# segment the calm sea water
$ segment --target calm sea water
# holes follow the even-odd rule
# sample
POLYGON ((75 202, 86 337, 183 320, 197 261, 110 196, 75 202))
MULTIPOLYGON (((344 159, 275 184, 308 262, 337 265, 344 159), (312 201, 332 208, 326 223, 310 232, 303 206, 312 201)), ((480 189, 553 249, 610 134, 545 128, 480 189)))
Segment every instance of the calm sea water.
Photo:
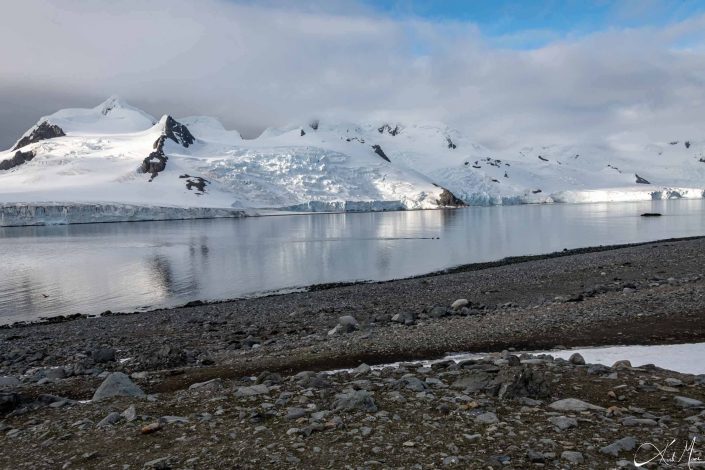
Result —
POLYGON ((178 305, 196 299, 208 300, 232 298, 264 292, 330 282, 358 280, 384 280, 420 274, 461 264, 501 259, 508 256, 546 253, 569 248, 654 240, 675 237, 705 235, 705 203, 701 200, 675 200, 650 202, 571 205, 532 205, 497 207, 476 207, 454 210, 374 213, 299 215, 235 219, 0 228, 0 324, 72 313, 96 314, 106 310, 131 311, 178 305), (642 212, 661 212, 665 216, 657 218, 639 217, 642 212))

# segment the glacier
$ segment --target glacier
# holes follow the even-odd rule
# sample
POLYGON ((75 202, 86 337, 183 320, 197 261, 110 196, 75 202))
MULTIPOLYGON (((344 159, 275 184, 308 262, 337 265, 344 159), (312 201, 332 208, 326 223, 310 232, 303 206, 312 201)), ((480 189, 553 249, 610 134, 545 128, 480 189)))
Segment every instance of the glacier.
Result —
POLYGON ((223 218, 234 218, 246 216, 247 212, 242 210, 219 208, 195 207, 179 207, 135 205, 114 203, 110 204, 68 203, 43 203, 38 204, 18 203, 1 203, 0 208, 0 226, 9 226, 56 225, 107 222, 148 221, 223 218))
POLYGON ((599 144, 512 146, 497 150, 473 142, 469 134, 440 123, 369 120, 355 123, 331 120, 321 120, 268 129, 255 139, 245 139, 236 131, 226 129, 216 118, 201 116, 174 118, 168 114, 157 119, 114 96, 92 109, 65 109, 43 117, 8 150, 0 153, 0 225, 27 225, 263 215, 278 211, 331 212, 433 209, 466 205, 579 203, 703 197, 705 190, 705 145, 702 141, 682 140, 626 146, 599 144))

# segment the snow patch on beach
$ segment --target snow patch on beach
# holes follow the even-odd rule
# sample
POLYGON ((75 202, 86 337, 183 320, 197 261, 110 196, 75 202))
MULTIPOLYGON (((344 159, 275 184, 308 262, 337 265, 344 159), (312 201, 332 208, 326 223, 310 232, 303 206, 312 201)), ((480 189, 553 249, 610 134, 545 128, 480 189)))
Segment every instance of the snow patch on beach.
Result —
MULTIPOLYGON (((705 361, 700 360, 705 357, 705 343, 692 343, 688 344, 656 345, 616 346, 558 350, 513 352, 516 355, 529 354, 533 356, 549 355, 555 358, 567 359, 575 353, 580 353, 588 364, 599 364, 611 366, 616 362, 622 360, 629 360, 634 367, 652 364, 663 369, 695 375, 705 374, 705 361)), ((386 367, 399 367, 405 363, 419 363, 426 367, 436 363, 451 360, 455 362, 484 359, 495 356, 500 360, 499 353, 454 353, 439 359, 420 361, 407 361, 373 365, 372 369, 382 369, 386 367)), ((355 369, 339 369, 329 373, 351 372, 355 369)))

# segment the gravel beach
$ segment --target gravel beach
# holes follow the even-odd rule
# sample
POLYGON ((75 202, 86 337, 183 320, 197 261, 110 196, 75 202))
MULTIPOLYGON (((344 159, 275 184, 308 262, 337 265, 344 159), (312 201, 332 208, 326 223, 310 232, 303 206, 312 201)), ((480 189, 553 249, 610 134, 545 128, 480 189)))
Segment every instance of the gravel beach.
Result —
POLYGON ((396 281, 315 287, 311 291, 140 313, 0 328, 0 467, 5 468, 393 468, 613 468, 628 465, 644 441, 664 446, 674 438, 680 447, 696 436, 695 450, 703 449, 705 378, 630 364, 605 367, 543 356, 518 355, 517 351, 618 344, 663 344, 705 341, 705 238, 666 241, 611 249, 585 250, 455 269, 449 272, 396 281), (463 351, 493 352, 487 359, 424 367, 415 361, 463 351), (405 360, 401 368, 371 369, 367 366, 405 360), (332 375, 322 372, 342 367, 356 370, 332 375), (99 388, 115 396, 94 396, 99 388))

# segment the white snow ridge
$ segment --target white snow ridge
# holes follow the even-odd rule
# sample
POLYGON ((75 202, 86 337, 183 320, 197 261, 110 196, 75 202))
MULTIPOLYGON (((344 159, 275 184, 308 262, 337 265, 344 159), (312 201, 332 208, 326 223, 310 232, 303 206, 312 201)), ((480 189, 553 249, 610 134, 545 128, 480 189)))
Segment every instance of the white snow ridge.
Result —
POLYGON ((652 144, 641 150, 618 150, 596 146, 554 146, 525 148, 497 153, 478 145, 461 132, 439 123, 368 122, 362 123, 316 122, 265 131, 256 139, 244 140, 237 131, 226 130, 217 119, 200 116, 174 119, 166 114, 159 120, 113 96, 92 109, 66 109, 40 119, 11 149, 0 153, 0 226, 221 217, 235 217, 273 210, 318 211, 365 211, 423 209, 465 205, 623 201, 672 198, 702 198, 705 185, 705 144, 691 141, 652 144))

